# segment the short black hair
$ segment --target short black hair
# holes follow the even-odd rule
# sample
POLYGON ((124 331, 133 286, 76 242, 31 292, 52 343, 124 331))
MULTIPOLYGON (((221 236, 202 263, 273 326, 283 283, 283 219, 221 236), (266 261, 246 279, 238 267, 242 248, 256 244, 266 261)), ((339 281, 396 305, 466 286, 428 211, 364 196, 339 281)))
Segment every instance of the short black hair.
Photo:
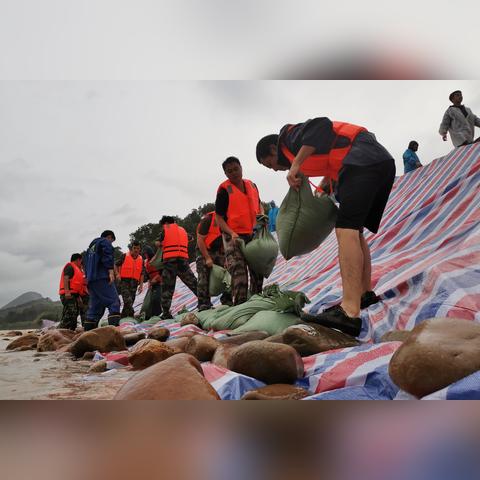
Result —
POLYGON ((141 245, 139 241, 135 240, 131 242, 129 246, 129 248, 131 248, 135 246, 139 246, 141 245))
POLYGON ((106 238, 108 236, 112 236, 114 241, 116 240, 116 238, 114 232, 111 230, 106 230, 101 234, 101 238, 106 238))
POLYGON ((459 90, 456 90, 452 92, 449 96, 449 100, 452 101, 453 96, 458 93, 462 94, 460 93, 463 93, 459 90))
POLYGON ((411 149, 413 145, 417 145, 417 146, 419 145, 417 141, 412 140, 412 142, 411 140, 408 146, 409 149, 411 149))
POLYGON ((159 223, 162 225, 167 224, 171 224, 175 223, 175 221, 174 217, 170 216, 163 216, 160 221, 159 223))
POLYGON ((225 171, 226 168, 229 164, 236 163, 239 165, 241 165, 240 160, 236 157, 230 156, 225 160, 223 161, 222 166, 223 170, 225 171))
POLYGON ((70 261, 73 262, 79 259, 82 259, 82 254, 78 253, 75 253, 71 255, 70 261))
POLYGON ((261 159, 262 159, 270 155, 270 146, 278 144, 279 134, 271 134, 264 137, 257 143, 256 150, 256 157, 258 162, 261 163, 261 159))

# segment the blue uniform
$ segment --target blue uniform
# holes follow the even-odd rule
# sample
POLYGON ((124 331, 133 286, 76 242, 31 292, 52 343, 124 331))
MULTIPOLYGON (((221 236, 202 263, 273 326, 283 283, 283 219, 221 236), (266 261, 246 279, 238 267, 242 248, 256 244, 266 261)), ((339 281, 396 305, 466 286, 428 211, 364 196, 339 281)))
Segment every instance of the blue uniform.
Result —
POLYGON ((405 174, 415 170, 415 169, 419 168, 419 164, 420 162, 416 152, 410 149, 408 149, 404 152, 403 156, 404 168, 404 172, 405 174))

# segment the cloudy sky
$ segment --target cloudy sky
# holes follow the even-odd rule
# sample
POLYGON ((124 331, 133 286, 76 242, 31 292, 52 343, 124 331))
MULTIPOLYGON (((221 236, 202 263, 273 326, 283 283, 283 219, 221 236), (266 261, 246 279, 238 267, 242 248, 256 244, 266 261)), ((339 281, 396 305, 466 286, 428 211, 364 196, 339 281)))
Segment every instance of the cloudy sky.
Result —
POLYGON ((317 116, 325 116, 366 126, 393 155, 399 172, 403 172, 401 157, 409 141, 414 138, 420 143, 419 156, 424 164, 449 152, 452 143, 442 141, 437 131, 452 89, 462 89, 466 105, 480 115, 480 81, 472 81, 116 81, 5 81, 0 83, 0 265, 0 306, 29 289, 56 299, 59 271, 72 252, 80 251, 105 228, 113 229, 117 236, 117 245, 126 248, 129 234, 144 223, 157 221, 164 214, 186 215, 192 208, 214 200, 216 188, 224 178, 220 163, 229 155, 239 156, 243 164, 245 176, 257 182, 263 200, 280 203, 288 188, 284 173, 269 171, 255 161, 255 145, 260 136, 277 131, 286 123, 293 123, 317 116))

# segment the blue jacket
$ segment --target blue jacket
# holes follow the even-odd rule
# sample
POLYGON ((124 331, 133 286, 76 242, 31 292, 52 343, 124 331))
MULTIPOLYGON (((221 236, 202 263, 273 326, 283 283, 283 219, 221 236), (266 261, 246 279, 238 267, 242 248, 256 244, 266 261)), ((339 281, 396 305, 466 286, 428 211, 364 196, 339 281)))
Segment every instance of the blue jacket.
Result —
POLYGON ((410 149, 408 149, 404 152, 403 156, 404 168, 404 172, 405 174, 415 170, 416 168, 420 168, 417 166, 417 162, 420 162, 416 152, 410 149))
POLYGON ((109 278, 109 270, 113 270, 114 266, 114 250, 111 242, 104 238, 99 237, 93 240, 90 244, 86 252, 85 271, 88 283, 97 280, 109 278))

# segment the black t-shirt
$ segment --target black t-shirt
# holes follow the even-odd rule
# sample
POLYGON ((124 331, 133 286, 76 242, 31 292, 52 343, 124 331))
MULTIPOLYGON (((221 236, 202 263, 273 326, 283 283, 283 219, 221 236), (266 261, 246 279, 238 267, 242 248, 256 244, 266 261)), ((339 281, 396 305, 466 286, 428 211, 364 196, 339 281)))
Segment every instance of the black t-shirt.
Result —
MULTIPOLYGON (((208 216, 203 217, 199 223, 198 228, 198 234, 205 236, 208 235, 211 223, 211 215, 206 215, 208 216)), ((221 234, 217 239, 214 240, 210 246, 209 250, 214 251, 219 251, 223 246, 223 242, 221 234)), ((199 250, 197 247, 197 253, 199 250)))
POLYGON ((69 264, 65 266, 63 272, 63 276, 67 276, 70 280, 71 279, 74 277, 74 268, 72 267, 73 266, 69 264))
POLYGON ((460 105, 460 106, 453 105, 454 108, 456 108, 460 109, 466 119, 467 115, 468 117, 468 113, 464 105, 460 105))
MULTIPOLYGON (((333 127, 332 121, 326 117, 318 117, 293 126, 293 128, 289 125, 284 126, 280 132, 278 150, 278 163, 283 166, 290 168, 290 162, 281 150, 280 145, 282 142, 295 156, 302 146, 311 146, 315 148, 315 154, 327 154, 333 147, 340 148, 346 147, 350 145, 350 141, 347 137, 341 136, 336 137, 333 127)), ((393 158, 385 148, 377 142, 374 134, 370 132, 364 131, 359 134, 353 142, 351 150, 343 160, 343 165, 351 165, 364 166, 392 160, 393 158)))

